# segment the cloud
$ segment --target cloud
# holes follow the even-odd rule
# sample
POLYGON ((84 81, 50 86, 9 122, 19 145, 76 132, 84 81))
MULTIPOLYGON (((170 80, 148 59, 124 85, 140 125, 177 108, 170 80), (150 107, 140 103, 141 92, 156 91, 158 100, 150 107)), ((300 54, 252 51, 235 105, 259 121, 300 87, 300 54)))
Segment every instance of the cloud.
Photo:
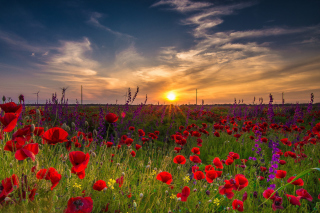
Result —
POLYGON ((212 5, 212 3, 200 2, 193 2, 189 0, 162 0, 150 6, 153 7, 154 7, 162 5, 169 5, 173 7, 172 9, 181 12, 186 12, 198 10, 212 5))

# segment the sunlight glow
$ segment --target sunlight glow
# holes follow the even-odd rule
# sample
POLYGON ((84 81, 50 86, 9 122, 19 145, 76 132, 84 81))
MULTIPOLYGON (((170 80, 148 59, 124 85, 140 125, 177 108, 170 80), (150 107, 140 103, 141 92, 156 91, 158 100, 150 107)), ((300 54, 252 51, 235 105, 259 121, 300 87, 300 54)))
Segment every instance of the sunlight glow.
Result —
POLYGON ((170 92, 169 94, 168 92, 167 98, 171 101, 175 100, 176 99, 176 95, 172 92, 170 92))

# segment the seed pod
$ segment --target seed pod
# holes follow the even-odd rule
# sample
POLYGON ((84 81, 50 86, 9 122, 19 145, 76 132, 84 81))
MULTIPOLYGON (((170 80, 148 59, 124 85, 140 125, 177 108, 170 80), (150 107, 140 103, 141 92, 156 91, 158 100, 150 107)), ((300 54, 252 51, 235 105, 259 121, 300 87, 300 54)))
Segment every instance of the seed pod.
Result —
POLYGON ((72 122, 71 125, 72 128, 75 128, 76 126, 74 122, 72 122))
POLYGON ((85 122, 85 126, 88 127, 89 125, 89 124, 86 120, 85 122))
POLYGON ((36 112, 36 116, 37 118, 41 118, 41 113, 39 109, 37 109, 36 112))
POLYGON ((97 132, 94 128, 93 133, 93 137, 97 137, 97 132))
POLYGON ((66 123, 62 123, 64 124, 60 127, 65 130, 66 130, 67 126, 66 123))
POLYGON ((122 176, 126 175, 124 174, 126 173, 122 172, 122 176))
POLYGON ((33 124, 31 124, 30 131, 33 133, 35 130, 35 125, 33 124))
POLYGON ((66 126, 66 131, 70 131, 70 127, 68 126, 66 126))
POLYGON ((143 197, 143 193, 140 193, 139 197, 140 196, 141 199, 143 197))

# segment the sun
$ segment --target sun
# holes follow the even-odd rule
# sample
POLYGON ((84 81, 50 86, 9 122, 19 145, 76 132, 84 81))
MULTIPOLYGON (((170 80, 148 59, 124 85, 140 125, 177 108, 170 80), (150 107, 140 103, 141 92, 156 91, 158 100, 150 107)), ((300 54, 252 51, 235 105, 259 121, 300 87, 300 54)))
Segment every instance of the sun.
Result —
POLYGON ((167 98, 171 101, 175 100, 176 99, 176 95, 172 92, 170 92, 169 94, 168 92, 167 98))

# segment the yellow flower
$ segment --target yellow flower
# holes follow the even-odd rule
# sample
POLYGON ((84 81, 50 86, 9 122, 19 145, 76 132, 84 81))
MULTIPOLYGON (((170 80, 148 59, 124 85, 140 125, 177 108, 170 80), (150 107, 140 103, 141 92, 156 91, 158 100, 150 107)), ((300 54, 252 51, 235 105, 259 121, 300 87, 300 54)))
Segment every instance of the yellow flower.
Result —
POLYGON ((177 198, 176 197, 176 195, 172 194, 170 198, 173 199, 177 198))
POLYGON ((185 182, 189 182, 190 180, 189 176, 185 176, 185 178, 183 179, 185 182))
POLYGON ((76 183, 74 183, 73 187, 76 188, 77 188, 81 189, 81 185, 76 183))
POLYGON ((215 200, 214 198, 214 204, 218 206, 219 206, 220 201, 217 197, 215 200))

